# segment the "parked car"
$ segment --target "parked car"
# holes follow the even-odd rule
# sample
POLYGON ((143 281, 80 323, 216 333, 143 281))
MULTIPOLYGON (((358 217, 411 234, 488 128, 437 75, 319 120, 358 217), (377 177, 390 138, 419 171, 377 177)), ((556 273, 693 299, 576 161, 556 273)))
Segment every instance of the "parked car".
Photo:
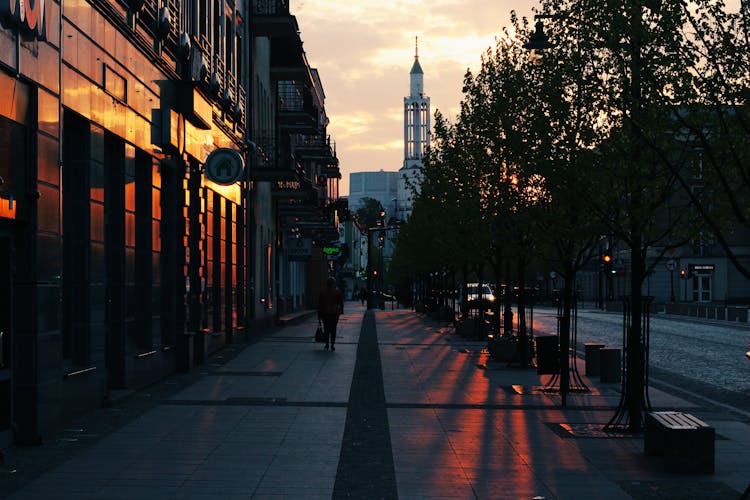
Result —
POLYGON ((463 288, 459 289, 460 302, 462 309, 466 308, 467 309, 491 308, 496 299, 494 294, 490 286, 486 284, 479 285, 479 283, 468 283, 466 287, 466 297, 462 296, 464 292, 463 288))

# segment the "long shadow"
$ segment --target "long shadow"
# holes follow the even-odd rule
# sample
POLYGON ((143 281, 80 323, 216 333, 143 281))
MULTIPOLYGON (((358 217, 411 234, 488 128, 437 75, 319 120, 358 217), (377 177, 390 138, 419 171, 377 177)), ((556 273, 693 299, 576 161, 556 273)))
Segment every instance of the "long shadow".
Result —
POLYGON ((397 498, 397 493, 388 419, 385 401, 382 370, 374 314, 369 310, 364 317, 358 345, 356 362, 350 392, 347 415, 333 495, 333 498, 397 498))

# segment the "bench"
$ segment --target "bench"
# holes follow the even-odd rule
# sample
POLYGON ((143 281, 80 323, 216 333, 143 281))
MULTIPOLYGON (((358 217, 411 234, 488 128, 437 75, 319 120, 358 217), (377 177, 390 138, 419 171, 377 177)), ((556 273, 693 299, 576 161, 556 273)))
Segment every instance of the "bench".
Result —
POLYGON ((645 454, 663 456, 664 460, 664 467, 667 472, 702 473, 714 474, 715 442, 715 429, 699 419, 690 414, 673 411, 646 412, 644 431, 644 442, 645 454))

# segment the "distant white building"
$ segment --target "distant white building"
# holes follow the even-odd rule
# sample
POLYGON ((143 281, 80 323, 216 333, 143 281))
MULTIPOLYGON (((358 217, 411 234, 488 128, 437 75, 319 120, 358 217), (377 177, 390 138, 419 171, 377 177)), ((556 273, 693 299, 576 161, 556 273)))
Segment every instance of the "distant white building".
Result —
POLYGON ((416 45, 414 62, 410 72, 410 95, 404 98, 404 157, 403 166, 399 171, 398 192, 396 206, 397 218, 404 220, 408 219, 413 209, 413 186, 418 188, 421 183, 421 178, 424 156, 429 149, 431 132, 430 117, 430 98, 424 94, 423 78, 424 74, 418 59, 418 45, 416 45))
POLYGON ((380 170, 376 172, 364 172, 350 173, 350 183, 349 206, 350 211, 354 213, 365 204, 361 201, 365 198, 372 198, 378 200, 386 210, 386 217, 389 218, 396 215, 396 205, 400 172, 380 170))

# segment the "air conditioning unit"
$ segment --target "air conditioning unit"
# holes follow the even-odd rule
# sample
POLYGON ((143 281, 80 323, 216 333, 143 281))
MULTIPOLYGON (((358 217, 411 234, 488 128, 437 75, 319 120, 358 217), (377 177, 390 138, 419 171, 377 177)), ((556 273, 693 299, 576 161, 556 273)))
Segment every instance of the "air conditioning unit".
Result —
POLYGON ((192 45, 189 35, 185 32, 181 32, 179 36, 179 56, 182 60, 186 60, 190 57, 192 45))
POLYGON ((241 122, 243 117, 243 112, 242 108, 239 103, 235 103, 235 104, 232 110, 232 115, 235 122, 241 122))
POLYGON ((221 84, 218 74, 215 71, 211 76, 209 83, 209 92, 215 96, 219 95, 221 84))
POLYGON ((221 100, 221 104, 224 110, 229 112, 232 108, 232 98, 229 89, 225 89, 222 95, 221 100))
POLYGON ((172 18, 168 7, 162 7, 159 11, 158 15, 157 32, 157 37, 162 40, 167 38, 172 29, 172 18))
POLYGON ((199 48, 195 47, 191 48, 190 65, 190 79, 194 82, 203 82, 208 73, 208 70, 203 53, 199 48))

